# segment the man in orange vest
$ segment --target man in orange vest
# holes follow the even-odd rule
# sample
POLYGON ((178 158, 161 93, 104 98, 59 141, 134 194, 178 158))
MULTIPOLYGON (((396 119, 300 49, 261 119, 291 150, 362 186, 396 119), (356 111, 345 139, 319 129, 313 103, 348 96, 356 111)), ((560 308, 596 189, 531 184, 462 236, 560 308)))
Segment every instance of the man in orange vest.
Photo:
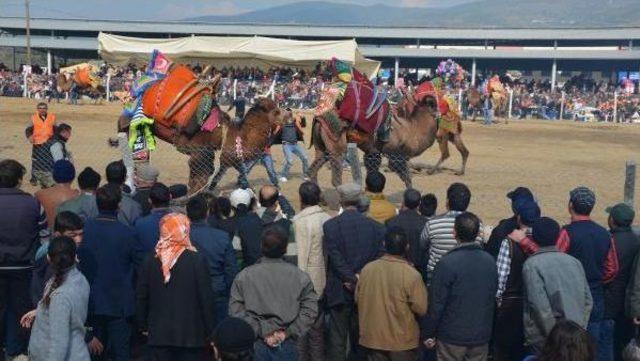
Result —
POLYGON ((44 188, 52 186, 53 182, 51 176, 51 169, 47 169, 45 162, 49 152, 49 148, 46 144, 54 134, 54 129, 56 125, 56 118, 54 114, 48 112, 48 105, 42 102, 37 105, 37 112, 32 115, 31 122, 27 128, 26 133, 27 138, 32 144, 32 169, 31 184, 35 186, 39 183, 44 188))

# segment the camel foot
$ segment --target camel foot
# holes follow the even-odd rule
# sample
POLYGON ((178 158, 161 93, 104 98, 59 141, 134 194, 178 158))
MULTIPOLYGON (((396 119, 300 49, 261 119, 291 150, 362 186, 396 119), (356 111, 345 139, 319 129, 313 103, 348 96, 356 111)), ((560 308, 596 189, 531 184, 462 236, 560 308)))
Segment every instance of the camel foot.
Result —
POLYGON ((458 170, 460 171, 456 171, 454 174, 457 176, 462 176, 466 173, 465 172, 464 170, 458 170))
POLYGON ((440 172, 441 170, 438 168, 433 168, 429 169, 425 172, 429 175, 432 175, 436 173, 436 172, 440 172))

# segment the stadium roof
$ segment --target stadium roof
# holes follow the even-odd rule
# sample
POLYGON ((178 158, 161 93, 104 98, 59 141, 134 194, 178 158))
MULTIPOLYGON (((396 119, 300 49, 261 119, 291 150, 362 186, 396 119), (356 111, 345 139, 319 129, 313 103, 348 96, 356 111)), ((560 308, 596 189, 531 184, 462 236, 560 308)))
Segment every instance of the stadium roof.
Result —
MULTIPOLYGON (((525 28, 510 29, 484 28, 440 28, 418 27, 376 27, 354 26, 312 26, 293 24, 274 25, 262 24, 216 24, 192 22, 165 22, 105 20, 56 19, 36 18, 31 20, 31 29, 37 29, 59 31, 83 31, 121 33, 195 34, 206 35, 249 35, 336 38, 344 38, 431 39, 508 40, 617 40, 624 41, 640 39, 640 27, 628 28, 595 28, 547 29, 525 28)), ((24 29, 25 25, 25 18, 9 17, 0 17, 0 28, 24 29)))

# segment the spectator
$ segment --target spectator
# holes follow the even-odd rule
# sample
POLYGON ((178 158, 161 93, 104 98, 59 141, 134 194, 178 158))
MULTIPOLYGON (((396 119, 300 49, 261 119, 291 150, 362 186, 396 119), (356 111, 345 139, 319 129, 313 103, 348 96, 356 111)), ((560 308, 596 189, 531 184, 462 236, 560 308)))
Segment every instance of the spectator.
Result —
POLYGON ((186 215, 174 213, 163 216, 160 225, 160 238, 154 254, 148 256, 140 270, 137 289, 137 324, 150 335, 148 341, 153 359, 158 361, 189 360, 199 361, 203 359, 213 333, 214 313, 214 303, 208 266, 206 260, 197 253, 190 240, 190 223, 186 215))
POLYGON ((160 220, 166 215, 171 213, 170 205, 171 196, 168 187, 161 183, 155 183, 150 189, 149 194, 149 198, 152 208, 149 214, 136 220, 134 227, 143 252, 148 254, 153 252, 159 239, 160 231, 160 220))
MULTIPOLYGON (((66 150, 66 142, 70 139, 71 133, 71 127, 67 124, 63 123, 54 128, 54 134, 43 144, 38 148, 41 150, 38 155, 37 163, 38 169, 35 174, 39 175, 39 180, 43 188, 51 187, 56 183, 52 176, 54 165, 57 161, 63 160, 72 161, 71 153, 66 150)), ((29 134, 32 128, 28 128, 27 134, 29 134)))
POLYGON ((497 272, 494 260, 476 243, 480 227, 480 220, 473 213, 461 213, 454 219, 454 237, 460 243, 439 261, 434 271, 431 283, 428 320, 425 330, 427 348, 433 348, 437 344, 438 361, 461 360, 487 360, 488 348, 494 315, 495 297, 497 289, 497 272))
MULTIPOLYGON (((516 242, 505 236, 503 240, 490 239, 485 248, 495 258, 498 272, 498 290, 496 296, 497 305, 493 338, 493 352, 495 360, 520 360, 525 356, 523 347, 524 343, 523 306, 523 292, 522 269, 527 256, 516 242)), ((518 198, 513 206, 516 219, 516 227, 530 235, 532 226, 540 217, 540 208, 532 199, 524 198, 518 198)))
POLYGON ((328 254, 328 272, 325 293, 330 322, 328 333, 329 341, 328 360, 343 361, 347 359, 347 348, 351 353, 351 357, 363 358, 364 353, 362 349, 358 344, 359 336, 357 321, 358 316, 354 302, 354 292, 358 281, 359 273, 366 264, 379 258, 383 252, 384 226, 360 213, 357 209, 362 193, 361 186, 350 182, 337 188, 344 213, 326 222, 323 227, 324 241, 328 254), (349 340, 350 346, 346 346, 349 340))
POLYGON ((551 331, 545 343, 539 358, 540 361, 571 360, 569 361, 590 361, 594 360, 596 356, 596 352, 593 341, 588 332, 585 331, 583 327, 575 322, 568 320, 559 320, 551 331))
POLYGON ((55 128, 54 135, 48 140, 47 144, 49 147, 51 165, 60 160, 67 160, 72 161, 71 153, 67 150, 66 145, 70 138, 72 133, 72 127, 65 123, 61 123, 55 128))
POLYGON ((303 127, 300 115, 294 115, 291 109, 287 107, 285 115, 285 120, 280 134, 285 160, 281 174, 280 181, 284 183, 288 181, 289 173, 290 169, 293 164, 293 157, 294 153, 301 161, 303 166, 303 178, 306 179, 308 171, 309 165, 308 159, 303 147, 299 143, 300 141, 304 142, 304 135, 303 127))
POLYGON ((513 230, 518 229, 517 213, 515 207, 516 201, 530 200, 535 202, 534 196, 528 188, 524 187, 518 187, 506 194, 511 201, 511 207, 513 214, 513 216, 509 218, 501 220, 491 233, 488 244, 500 244, 513 230))
MULTIPOLYGON (((421 195, 417 190, 411 189, 407 189, 404 193, 404 200, 399 214, 385 223, 388 228, 399 227, 405 232, 409 245, 409 252, 406 256, 409 261, 418 271, 422 275, 426 268, 426 262, 425 251, 420 242, 420 236, 426 223, 427 219, 418 212, 421 202, 421 195)), ((426 282, 426 273, 424 276, 426 282)))
POLYGON ((230 238, 233 238, 235 231, 235 219, 232 215, 232 207, 229 198, 225 197, 218 197, 211 201, 209 206, 210 214, 207 220, 210 226, 224 231, 228 234, 230 238))
POLYGON ((243 267, 247 267, 254 264, 261 256, 261 242, 260 238, 263 226, 262 221, 253 209, 252 205, 255 201, 252 191, 241 189, 236 189, 230 195, 230 202, 235 211, 236 225, 236 234, 239 244, 236 245, 236 239, 234 236, 234 249, 241 249, 242 253, 243 267))
MULTIPOLYGON (((50 242, 45 242, 39 248, 35 256, 34 268, 31 283, 31 296, 34 305, 37 305, 40 300, 43 296, 46 283, 53 275, 54 273, 48 261, 46 256, 48 252, 50 242)), ((53 237, 68 237, 74 240, 78 247, 83 239, 83 222, 81 218, 74 213, 65 211, 58 214, 55 219, 53 237)))
POLYGON ((633 264, 640 248, 640 240, 633 232, 631 228, 635 215, 634 211, 631 207, 624 203, 620 203, 606 209, 609 214, 608 223, 611 234, 614 241, 619 265, 619 272, 612 282, 605 286, 605 319, 614 323, 614 331, 611 335, 610 343, 613 347, 613 359, 621 359, 623 349, 634 336, 634 329, 633 324, 629 318, 625 317, 624 310, 624 305, 626 294, 626 290, 629 284, 633 269, 633 264))
POLYGON ((36 113, 32 115, 30 124, 27 128, 26 134, 29 140, 32 144, 32 161, 31 184, 35 186, 39 183, 44 188, 54 185, 52 181, 49 177, 51 169, 47 167, 46 160, 50 155, 50 150, 46 143, 54 134, 54 128, 56 125, 56 117, 53 113, 49 113, 47 103, 38 103, 36 113))
MULTIPOLYGON (((132 199, 130 195, 124 192, 124 186, 126 178, 126 169, 122 161, 114 161, 107 165, 106 170, 106 175, 107 183, 114 185, 121 189, 121 199, 117 213, 117 220, 126 226, 133 227, 135 222, 141 215, 142 211, 140 206, 136 201, 132 199)), ((86 202, 86 207, 83 207, 81 216, 85 219, 89 219, 97 217, 99 214, 96 201, 86 202)))
POLYGON ((191 222, 191 238, 193 245, 203 258, 207 259, 209 272, 214 298, 214 327, 228 316, 229 294, 232 282, 238 272, 238 267, 236 258, 231 241, 227 233, 209 226, 206 221, 208 213, 208 205, 204 196, 198 195, 189 200, 186 207, 187 214, 191 222))
POLYGON ((150 199, 151 188, 158 181, 159 173, 158 169, 148 164, 144 164, 144 165, 137 167, 135 176, 134 178, 136 189, 135 193, 132 198, 140 205, 142 212, 142 216, 146 216, 151 212, 152 206, 150 199))
POLYGON ((291 228, 291 221, 288 220, 283 213, 279 201, 281 196, 277 188, 271 185, 265 185, 260 190, 259 195, 260 207, 256 210, 256 214, 261 218, 264 227, 273 224, 277 224, 287 231, 291 228))
POLYGON ((100 174, 95 171, 90 167, 86 167, 77 177, 78 185, 80 189, 80 194, 76 197, 68 200, 62 203, 57 207, 56 212, 58 215, 60 212, 69 211, 81 216, 83 208, 87 202, 95 202, 95 193, 100 184, 101 178, 100 174))
POLYGON ((256 360, 298 360, 296 340, 307 332, 317 317, 318 309, 318 297, 314 290, 311 280, 307 274, 283 260, 288 241, 286 233, 277 225, 266 228, 262 237, 262 246, 263 258, 256 264, 245 269, 239 273, 232 285, 230 303, 230 316, 243 319, 250 324, 258 337, 254 347, 256 360))
POLYGON ((243 92, 239 96, 235 97, 231 105, 227 110, 227 112, 229 112, 233 109, 235 108, 235 113, 234 122, 238 123, 242 121, 244 119, 245 113, 246 103, 247 101, 243 92))
POLYGON ((229 317, 221 322, 216 329, 213 336, 214 354, 214 361, 252 361, 253 357, 253 348, 256 337, 255 333, 249 324, 245 321, 239 318, 229 317))
POLYGON ((21 320, 23 327, 29 328, 33 325, 29 346, 29 359, 34 361, 63 360, 91 360, 85 340, 85 324, 89 299, 89 285, 85 277, 76 269, 76 245, 73 239, 63 236, 54 238, 50 243, 48 251, 48 256, 54 275, 47 283, 46 291, 36 310, 27 313, 21 320))
POLYGON ((419 208, 419 213, 424 217, 428 219, 432 217, 436 214, 438 204, 436 196, 432 193, 422 196, 419 208))
POLYGON ((559 318, 563 318, 574 321, 582 327, 586 327, 588 322, 592 307, 592 299, 582 266, 579 261, 575 258, 559 252, 555 245, 560 233, 560 226, 551 218, 542 217, 532 225, 532 238, 540 246, 539 250, 524 263, 523 270, 524 294, 524 327, 526 344, 538 353, 541 349, 542 345, 559 318))
POLYGON ((64 202, 79 196, 80 192, 76 189, 72 189, 72 183, 75 178, 75 169, 72 163, 66 160, 62 160, 55 163, 53 167, 53 178, 56 184, 46 189, 42 189, 35 193, 35 196, 45 209, 48 224, 53 225, 55 219, 57 207, 64 202))
POLYGON ((613 325, 609 322, 605 322, 604 285, 612 281, 617 274, 619 268, 615 245, 611 235, 607 230, 590 219, 590 215, 596 200, 595 194, 589 189, 585 187, 578 187, 570 192, 569 211, 571 218, 571 223, 562 229, 557 244, 558 249, 574 257, 580 261, 584 269, 593 300, 593 308, 589 323, 588 330, 594 338, 599 361, 608 359, 611 349, 607 343, 613 330, 613 325))
POLYGON ((416 360, 419 341, 419 326, 415 318, 423 316, 427 313, 427 291, 421 276, 407 260, 405 255, 410 247, 406 234, 401 228, 389 228, 385 236, 385 242, 386 254, 381 258, 366 265, 362 270, 357 287, 356 298, 359 313, 360 345, 369 349, 368 360, 416 360))
POLYGON ((183 184, 174 184, 168 187, 171 195, 170 208, 172 212, 179 213, 185 213, 185 209, 183 205, 184 203, 184 199, 188 194, 188 189, 187 185, 183 184))
POLYGON ((386 177, 381 173, 377 171, 368 173, 365 180, 367 195, 371 199, 371 204, 368 212, 369 217, 384 225, 386 221, 396 216, 397 210, 394 204, 388 201, 383 193, 386 183, 386 177))
POLYGON ((456 217, 467 210, 471 197, 471 193, 468 187, 461 183, 454 183, 447 189, 447 212, 441 215, 432 218, 427 221, 421 235, 421 242, 427 254, 427 278, 430 279, 439 260, 451 250, 459 245, 455 237, 454 232, 454 226, 456 217))
POLYGON ((32 263, 40 242, 41 234, 48 227, 44 210, 35 198, 20 189, 26 169, 15 160, 1 160, 0 165, 0 224, 0 291, 0 315, 4 315, 5 325, 8 331, 5 335, 5 349, 6 354, 12 358, 25 353, 27 348, 28 334, 21 329, 17 317, 26 313, 32 308, 29 290, 32 270, 32 263), (9 317, 9 313, 16 318, 9 317))
POLYGON ((81 270, 89 282, 91 289, 89 311, 89 320, 99 341, 106 346, 106 356, 116 361, 129 361, 131 326, 131 320, 134 314, 134 292, 133 277, 135 269, 140 263, 141 251, 136 242, 136 236, 134 230, 117 221, 118 207, 122 198, 120 185, 111 183, 99 188, 96 193, 96 202, 99 213, 95 219, 88 220, 85 224, 83 242, 78 250, 81 270))
MULTIPOLYGON (((308 273, 311 279, 317 295, 323 295, 326 284, 326 261, 327 257, 323 240, 323 226, 331 217, 319 206, 321 195, 321 191, 318 185, 312 182, 305 182, 300 185, 298 192, 301 204, 301 211, 293 219, 293 231, 297 248, 297 265, 303 271, 308 273)), ((302 337, 299 342, 299 352, 300 360, 324 361, 324 317, 320 309, 318 315, 307 334, 302 337)))

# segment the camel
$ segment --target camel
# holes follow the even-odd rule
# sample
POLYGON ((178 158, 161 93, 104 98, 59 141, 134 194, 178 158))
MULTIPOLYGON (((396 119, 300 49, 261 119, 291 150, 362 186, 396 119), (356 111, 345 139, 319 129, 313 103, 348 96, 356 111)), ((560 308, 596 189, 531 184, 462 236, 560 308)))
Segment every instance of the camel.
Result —
POLYGON ((83 87, 76 83, 72 76, 68 78, 65 74, 61 73, 56 76, 57 89, 59 93, 64 93, 69 92, 72 88, 75 83, 77 85, 78 93, 82 94, 83 92, 96 102, 101 101, 106 93, 105 86, 99 85, 95 88, 90 86, 86 87, 83 87))
POLYGON ((247 112, 243 120, 238 124, 232 124, 227 127, 227 131, 224 140, 220 157, 220 167, 215 175, 209 184, 208 189, 213 191, 228 169, 234 167, 239 173, 239 184, 242 186, 248 186, 247 179, 247 164, 259 158, 270 143, 273 133, 277 126, 282 125, 284 112, 278 106, 275 101, 268 98, 261 98, 256 101, 254 106, 247 112))
POLYGON ((408 112, 404 110, 407 103, 413 103, 413 95, 405 95, 394 110, 398 113, 392 117, 390 134, 388 142, 381 142, 375 139, 373 135, 351 130, 347 131, 348 124, 343 121, 343 127, 339 134, 335 135, 320 119, 314 119, 312 138, 312 146, 315 146, 315 158, 310 167, 308 175, 312 180, 317 182, 317 174, 319 170, 328 160, 331 164, 332 174, 332 183, 335 188, 342 183, 342 161, 347 145, 347 139, 356 143, 365 154, 365 166, 368 173, 380 169, 382 154, 389 156, 389 166, 400 178, 408 189, 412 187, 412 182, 408 167, 408 160, 421 154, 434 144, 437 138, 441 152, 441 156, 433 171, 438 171, 443 162, 449 157, 448 143, 452 142, 460 152, 462 156, 462 167, 456 174, 460 175, 464 174, 469 153, 462 141, 461 130, 455 135, 445 132, 441 137, 437 137, 438 130, 437 119, 437 106, 436 99, 432 96, 427 96, 415 103, 412 111, 408 112))
MULTIPOLYGON (((211 132, 199 131, 191 137, 179 129, 167 127, 156 121, 153 126, 153 132, 156 137, 175 146, 178 151, 189 156, 189 187, 191 194, 206 189, 213 190, 230 167, 236 168, 240 175, 240 182, 246 182, 246 173, 245 164, 260 156, 270 140, 271 131, 282 123, 282 112, 272 100, 262 97, 247 113, 243 121, 236 123, 232 121, 230 116, 218 108, 221 118, 221 125, 211 132), (214 163, 216 150, 221 150, 220 168, 214 177, 215 168, 214 163)), ((130 119, 121 115, 118 121, 118 132, 127 132, 129 127, 130 119)))
POLYGON ((475 121, 478 111, 482 115, 483 109, 484 97, 480 91, 476 88, 473 87, 466 90, 467 110, 466 114, 467 118, 471 113, 471 120, 475 121))

